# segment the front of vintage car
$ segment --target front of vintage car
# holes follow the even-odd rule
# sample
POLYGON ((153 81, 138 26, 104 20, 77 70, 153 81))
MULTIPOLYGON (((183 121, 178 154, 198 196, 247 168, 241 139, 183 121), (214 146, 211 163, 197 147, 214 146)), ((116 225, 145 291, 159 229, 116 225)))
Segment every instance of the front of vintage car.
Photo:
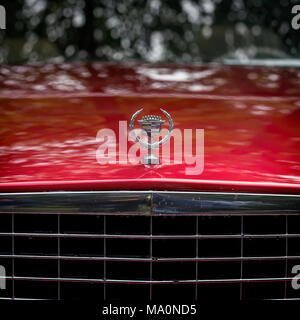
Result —
POLYGON ((295 287, 295 268, 300 262, 300 161, 300 138, 299 69, 295 67, 235 66, 221 64, 185 65, 115 64, 94 62, 89 64, 79 63, 0 66, 0 142, 0 242, 0 264, 6 275, 2 278, 0 294, 2 299, 75 299, 119 300, 133 299, 147 301, 183 296, 190 301, 203 300, 295 299, 300 297, 295 287))

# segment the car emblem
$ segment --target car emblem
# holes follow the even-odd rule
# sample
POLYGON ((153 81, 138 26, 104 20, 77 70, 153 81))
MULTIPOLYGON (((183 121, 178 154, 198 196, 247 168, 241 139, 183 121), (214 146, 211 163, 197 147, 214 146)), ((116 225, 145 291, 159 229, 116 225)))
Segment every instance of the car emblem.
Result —
POLYGON ((153 138, 160 135, 162 125, 165 121, 161 117, 152 115, 143 116, 141 120, 138 120, 141 124, 142 129, 144 130, 142 133, 148 136, 148 141, 150 142, 143 141, 135 134, 134 129, 134 123, 135 119, 138 115, 143 109, 143 108, 133 114, 129 125, 132 137, 138 142, 146 148, 148 148, 148 155, 144 156, 142 160, 142 164, 159 164, 159 157, 153 154, 153 149, 156 149, 170 138, 173 127, 173 122, 171 117, 164 109, 160 109, 165 115, 168 119, 169 123, 169 131, 167 135, 162 139, 156 142, 153 142, 153 138))

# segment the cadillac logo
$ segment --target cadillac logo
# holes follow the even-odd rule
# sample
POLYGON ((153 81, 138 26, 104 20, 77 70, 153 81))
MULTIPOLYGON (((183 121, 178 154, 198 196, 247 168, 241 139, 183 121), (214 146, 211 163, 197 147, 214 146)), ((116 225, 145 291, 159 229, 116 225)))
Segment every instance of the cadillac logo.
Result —
POLYGON ((165 115, 168 119, 169 123, 169 131, 167 135, 162 139, 156 142, 153 142, 153 138, 160 135, 162 123, 166 122, 160 118, 162 117, 151 115, 143 116, 141 120, 138 120, 141 124, 142 129, 144 130, 143 133, 148 136, 148 141, 150 142, 143 141, 138 137, 136 135, 134 131, 134 123, 135 119, 138 115, 143 109, 141 109, 134 113, 131 119, 129 127, 131 131, 132 137, 146 148, 148 148, 148 155, 143 158, 142 163, 145 164, 159 164, 159 157, 153 154, 153 149, 156 149, 170 138, 173 127, 173 122, 171 117, 164 109, 160 109, 165 115))

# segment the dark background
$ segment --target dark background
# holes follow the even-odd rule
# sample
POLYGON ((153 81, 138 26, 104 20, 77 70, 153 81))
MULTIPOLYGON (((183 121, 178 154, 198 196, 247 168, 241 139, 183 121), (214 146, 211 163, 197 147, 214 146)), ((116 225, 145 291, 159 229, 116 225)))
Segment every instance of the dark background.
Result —
POLYGON ((224 56, 236 59, 259 58, 300 58, 300 30, 296 31, 291 28, 292 15, 291 10, 294 4, 299 4, 298 0, 7 0, 1 2, 7 13, 7 30, 0 30, 0 63, 20 63, 50 60, 55 62, 80 60, 169 62, 184 63, 222 60, 224 56), (268 48, 267 50, 255 50, 259 47, 268 48))

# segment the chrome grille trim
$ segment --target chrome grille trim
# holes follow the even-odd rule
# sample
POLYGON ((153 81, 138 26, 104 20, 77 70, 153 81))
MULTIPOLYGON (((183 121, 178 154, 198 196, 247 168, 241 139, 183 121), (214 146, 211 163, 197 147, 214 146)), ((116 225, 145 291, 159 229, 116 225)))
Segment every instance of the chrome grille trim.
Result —
POLYGON ((58 214, 77 214, 118 215, 135 214, 139 215, 143 214, 192 215, 266 215, 277 215, 300 214, 300 195, 268 194, 195 192, 140 191, 99 191, 79 192, 50 192, 28 193, 0 193, 0 213, 58 214))

